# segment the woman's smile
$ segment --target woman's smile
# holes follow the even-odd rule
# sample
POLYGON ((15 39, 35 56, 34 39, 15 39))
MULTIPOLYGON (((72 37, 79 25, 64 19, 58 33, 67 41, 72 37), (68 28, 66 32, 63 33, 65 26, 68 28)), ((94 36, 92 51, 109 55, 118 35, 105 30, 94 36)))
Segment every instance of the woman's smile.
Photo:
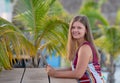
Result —
POLYGON ((82 23, 75 21, 77 22, 74 22, 72 27, 71 30, 72 37, 75 39, 84 38, 85 33, 86 31, 85 27, 82 23))

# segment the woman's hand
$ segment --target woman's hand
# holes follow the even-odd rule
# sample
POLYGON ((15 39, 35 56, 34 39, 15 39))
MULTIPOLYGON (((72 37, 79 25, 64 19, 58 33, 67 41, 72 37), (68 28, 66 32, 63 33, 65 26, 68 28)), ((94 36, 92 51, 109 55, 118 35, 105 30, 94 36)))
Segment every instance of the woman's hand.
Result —
POLYGON ((55 77, 56 70, 49 65, 48 64, 46 70, 49 76, 55 77))

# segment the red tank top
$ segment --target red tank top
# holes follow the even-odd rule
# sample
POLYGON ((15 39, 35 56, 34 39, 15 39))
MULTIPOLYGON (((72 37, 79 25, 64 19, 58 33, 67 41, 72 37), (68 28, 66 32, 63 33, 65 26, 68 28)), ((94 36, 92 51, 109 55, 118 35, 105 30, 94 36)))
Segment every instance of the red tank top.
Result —
MULTIPOLYGON (((98 58, 96 52, 91 43, 87 42, 84 42, 78 49, 76 53, 75 60, 74 58, 73 65, 75 69, 76 67, 78 57, 78 53, 79 49, 81 46, 86 44, 89 45, 92 51, 93 55, 93 61, 92 62, 96 71, 97 71, 100 76, 101 76, 101 71, 100 64, 98 62, 98 58)), ((95 78, 91 72, 86 70, 86 71, 83 76, 79 79, 80 83, 92 83, 96 83, 96 82, 95 78), (92 81, 93 79, 95 81, 93 82, 92 81), (90 75, 91 73, 91 77, 90 75), (89 73, 88 74, 88 72, 89 72, 89 73), (92 80, 91 79, 92 77, 92 80)))

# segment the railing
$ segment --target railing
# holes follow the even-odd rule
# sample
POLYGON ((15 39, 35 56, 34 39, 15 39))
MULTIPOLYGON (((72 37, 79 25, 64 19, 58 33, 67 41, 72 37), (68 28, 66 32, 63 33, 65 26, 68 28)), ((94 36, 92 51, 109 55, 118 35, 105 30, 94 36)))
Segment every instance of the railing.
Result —
MULTIPOLYGON (((0 83, 49 83, 48 76, 44 68, 14 68, 11 70, 4 70, 1 72, 0 73, 0 83)), ((50 77, 50 83, 76 83, 78 82, 74 79, 69 79, 55 78, 50 77)))

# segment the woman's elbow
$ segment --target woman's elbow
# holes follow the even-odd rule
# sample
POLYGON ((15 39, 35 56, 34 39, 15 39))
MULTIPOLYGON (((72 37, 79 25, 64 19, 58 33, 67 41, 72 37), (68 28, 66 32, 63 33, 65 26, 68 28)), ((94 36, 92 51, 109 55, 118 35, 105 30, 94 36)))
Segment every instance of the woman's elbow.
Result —
POLYGON ((83 74, 77 72, 75 76, 76 79, 80 79, 83 75, 83 74))
POLYGON ((80 75, 76 75, 76 79, 79 79, 83 76, 80 75))

